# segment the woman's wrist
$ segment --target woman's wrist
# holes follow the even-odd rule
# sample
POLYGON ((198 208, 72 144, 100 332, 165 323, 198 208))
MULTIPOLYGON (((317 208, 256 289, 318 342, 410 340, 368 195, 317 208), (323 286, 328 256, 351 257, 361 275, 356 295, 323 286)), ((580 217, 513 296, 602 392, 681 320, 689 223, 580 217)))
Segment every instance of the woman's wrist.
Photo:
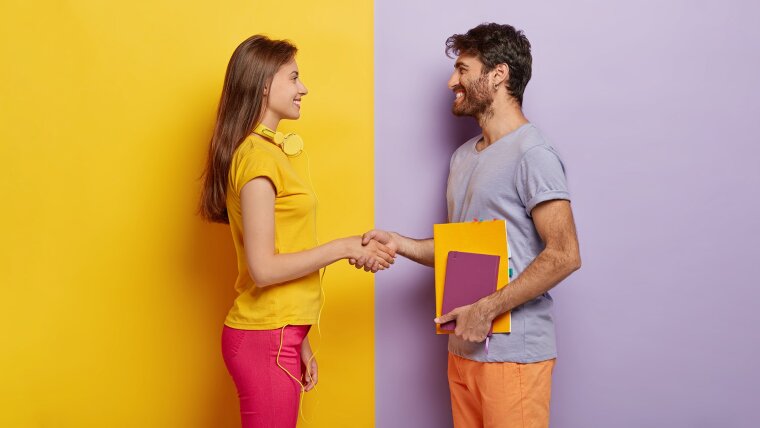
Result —
POLYGON ((346 259, 353 257, 352 244, 352 239, 356 239, 356 237, 352 236, 351 237, 341 238, 335 241, 333 241, 336 245, 334 256, 335 260, 346 259))

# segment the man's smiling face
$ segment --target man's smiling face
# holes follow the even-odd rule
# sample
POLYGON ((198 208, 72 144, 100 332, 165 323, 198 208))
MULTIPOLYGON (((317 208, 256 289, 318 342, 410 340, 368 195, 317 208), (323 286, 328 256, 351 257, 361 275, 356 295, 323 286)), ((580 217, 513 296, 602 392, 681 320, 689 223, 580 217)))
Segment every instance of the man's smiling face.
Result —
POLYGON ((489 73, 482 74, 484 65, 477 57, 472 55, 463 54, 457 57, 453 72, 448 83, 449 88, 454 92, 455 98, 452 107, 452 113, 458 116, 470 116, 478 118, 487 112, 493 102, 493 92, 491 89, 489 73))

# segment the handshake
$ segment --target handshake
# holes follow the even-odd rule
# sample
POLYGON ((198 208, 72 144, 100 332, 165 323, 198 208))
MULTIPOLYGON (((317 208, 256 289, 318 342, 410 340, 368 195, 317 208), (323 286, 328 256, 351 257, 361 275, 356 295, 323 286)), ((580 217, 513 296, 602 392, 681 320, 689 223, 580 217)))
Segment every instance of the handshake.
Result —
POLYGON ((387 269, 394 263, 399 245, 398 239, 395 238, 394 233, 375 229, 368 232, 361 236, 350 237, 349 253, 348 262, 358 269, 363 269, 368 272, 376 272, 387 269))

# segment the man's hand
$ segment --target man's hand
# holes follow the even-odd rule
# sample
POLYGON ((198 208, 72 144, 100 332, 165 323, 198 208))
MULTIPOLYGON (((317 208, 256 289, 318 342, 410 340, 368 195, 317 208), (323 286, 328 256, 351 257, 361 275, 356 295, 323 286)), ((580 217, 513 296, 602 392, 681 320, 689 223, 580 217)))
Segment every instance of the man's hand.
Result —
POLYGON ((350 263, 360 267, 364 267, 365 271, 376 273, 377 271, 389 268, 394 262, 396 252, 378 241, 371 240, 364 245, 362 236, 352 236, 344 239, 347 244, 349 253, 347 257, 350 263))
MULTIPOLYGON (((392 232, 374 229, 362 235, 362 245, 367 246, 373 241, 382 244, 393 252, 394 257, 399 247, 399 243, 392 232)), ((368 261, 364 263, 359 263, 359 260, 352 258, 349 259, 349 263, 359 269, 363 269, 366 271, 375 271, 372 264, 368 261)))
MULTIPOLYGON (((421 239, 415 239, 403 236, 398 233, 381 230, 377 229, 373 229, 366 233, 362 237, 362 244, 366 246, 372 243, 378 243, 384 245, 392 252, 394 257, 398 254, 414 262, 430 267, 434 267, 434 243, 433 238, 421 239)), ((372 268, 354 258, 348 261, 358 269, 364 268, 366 270, 372 268)))
POLYGON ((384 231, 382 230, 374 229, 362 235, 362 244, 366 245, 372 240, 378 241, 386 246, 395 252, 397 252, 399 248, 399 243, 395 236, 393 232, 384 231))
POLYGON ((455 335, 465 340, 472 342, 481 342, 485 340, 491 329, 493 318, 488 313, 481 300, 472 304, 460 307, 455 309, 450 312, 439 317, 434 320, 435 323, 442 324, 452 321, 456 321, 455 335))

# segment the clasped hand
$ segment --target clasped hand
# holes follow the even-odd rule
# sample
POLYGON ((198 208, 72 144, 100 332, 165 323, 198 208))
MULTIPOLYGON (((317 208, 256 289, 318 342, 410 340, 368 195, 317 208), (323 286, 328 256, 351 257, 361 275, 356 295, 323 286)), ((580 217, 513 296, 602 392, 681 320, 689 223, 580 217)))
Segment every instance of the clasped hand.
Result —
POLYGON ((358 269, 364 269, 365 271, 374 273, 378 271, 388 269, 394 262, 398 245, 393 238, 390 232, 378 230, 371 230, 360 237, 361 239, 361 245, 364 251, 361 255, 349 258, 349 263, 358 269))

